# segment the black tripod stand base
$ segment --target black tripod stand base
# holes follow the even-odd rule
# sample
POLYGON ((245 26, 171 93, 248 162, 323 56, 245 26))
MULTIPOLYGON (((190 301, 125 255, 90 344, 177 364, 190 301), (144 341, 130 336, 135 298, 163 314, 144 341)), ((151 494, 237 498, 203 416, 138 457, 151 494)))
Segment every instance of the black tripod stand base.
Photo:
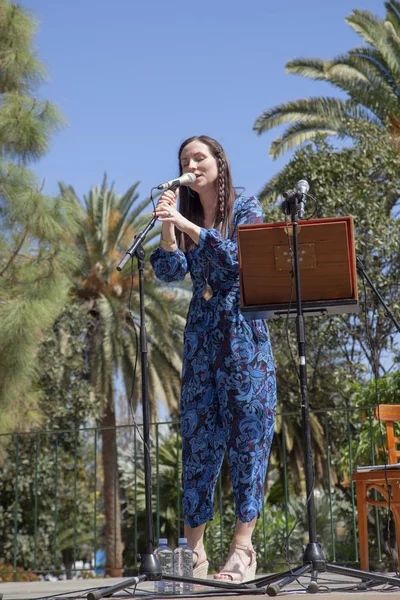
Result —
POLYGON ((320 587, 318 583, 318 573, 331 573, 361 579, 364 583, 359 585, 359 589, 367 589, 374 586, 386 584, 400 588, 400 577, 389 576, 337 565, 328 563, 324 564, 323 569, 319 563, 318 568, 311 562, 297 567, 292 570, 275 574, 262 578, 257 579, 246 583, 251 584, 258 588, 267 586, 266 593, 270 596, 277 596, 282 589, 300 577, 305 575, 311 572, 311 580, 306 589, 307 593, 314 594, 320 591, 320 587))
POLYGON ((298 578, 299 577, 312 571, 311 581, 306 590, 310 593, 316 593, 320 590, 317 581, 317 573, 322 572, 326 570, 326 563, 322 549, 318 542, 309 542, 304 550, 303 557, 303 565, 291 571, 287 571, 279 575, 273 576, 268 579, 272 582, 279 581, 279 583, 270 583, 267 588, 267 594, 271 596, 276 596, 282 588, 298 578))

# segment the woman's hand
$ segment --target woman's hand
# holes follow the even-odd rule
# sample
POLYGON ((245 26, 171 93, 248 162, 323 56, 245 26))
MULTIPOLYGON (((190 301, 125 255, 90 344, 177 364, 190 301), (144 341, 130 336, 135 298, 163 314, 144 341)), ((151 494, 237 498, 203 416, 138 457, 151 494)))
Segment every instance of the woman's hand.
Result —
POLYGON ((153 216, 157 216, 163 225, 162 232, 162 241, 163 241, 169 244, 175 236, 174 235, 174 226, 181 231, 188 234, 197 245, 199 242, 200 228, 184 217, 179 212, 176 207, 178 195, 178 191, 167 190, 167 191, 163 193, 158 202, 153 216))
POLYGON ((158 202, 153 216, 157 216, 163 224, 168 224, 171 226, 176 226, 181 231, 183 231, 185 226, 187 226, 190 222, 180 214, 176 207, 178 195, 178 191, 167 190, 167 191, 163 193, 158 202))
POLYGON ((178 195, 178 189, 174 191, 172 190, 168 190, 163 193, 160 197, 156 206, 155 213, 154 211, 153 215, 161 216, 161 211, 167 212, 170 207, 176 207, 178 195), (157 214, 160 212, 160 215, 157 214))

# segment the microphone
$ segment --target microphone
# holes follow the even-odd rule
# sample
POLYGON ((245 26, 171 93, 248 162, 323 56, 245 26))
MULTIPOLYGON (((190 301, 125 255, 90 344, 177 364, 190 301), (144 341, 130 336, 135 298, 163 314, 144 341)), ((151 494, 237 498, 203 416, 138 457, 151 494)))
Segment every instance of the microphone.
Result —
POLYGON ((307 203, 306 194, 308 193, 310 186, 306 180, 299 180, 296 185, 296 194, 299 206, 299 219, 303 219, 305 213, 306 201, 307 203))
POLYGON ((165 190, 174 187, 178 187, 182 185, 188 185, 196 182, 196 176, 192 173, 186 173, 175 179, 165 182, 158 185, 157 189, 161 190, 165 190))

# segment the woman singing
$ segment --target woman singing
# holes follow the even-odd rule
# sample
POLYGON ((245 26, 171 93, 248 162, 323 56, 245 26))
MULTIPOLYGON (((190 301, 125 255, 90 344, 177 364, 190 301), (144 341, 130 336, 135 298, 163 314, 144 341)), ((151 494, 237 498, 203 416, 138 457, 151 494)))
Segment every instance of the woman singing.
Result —
POLYGON ((205 577, 209 568, 203 542, 206 523, 213 518, 213 502, 215 486, 226 450, 228 454, 236 511, 236 527, 225 566, 214 579, 241 582, 254 578, 256 570, 256 558, 252 543, 252 534, 262 506, 264 484, 274 429, 276 402, 275 370, 267 326, 263 320, 246 321, 240 310, 237 225, 262 222, 261 206, 256 198, 236 195, 227 158, 220 144, 208 136, 196 136, 184 141, 179 150, 179 174, 190 172, 196 176, 196 181, 188 187, 180 187, 177 207, 178 192, 169 190, 160 197, 154 214, 163 222, 160 245, 150 256, 157 278, 167 282, 184 279, 189 272, 193 285, 193 294, 188 313, 184 339, 181 404, 183 510, 186 536, 194 552, 194 577, 205 577))

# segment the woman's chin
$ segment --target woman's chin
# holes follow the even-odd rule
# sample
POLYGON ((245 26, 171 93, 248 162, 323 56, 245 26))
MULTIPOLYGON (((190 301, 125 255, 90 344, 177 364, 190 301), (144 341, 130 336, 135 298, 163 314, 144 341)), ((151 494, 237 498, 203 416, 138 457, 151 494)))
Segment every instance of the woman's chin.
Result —
POLYGON ((201 190, 203 192, 209 188, 215 189, 215 184, 211 184, 206 180, 204 178, 200 178, 200 180, 195 182, 195 183, 190 185, 190 188, 195 192, 200 193, 201 190))

